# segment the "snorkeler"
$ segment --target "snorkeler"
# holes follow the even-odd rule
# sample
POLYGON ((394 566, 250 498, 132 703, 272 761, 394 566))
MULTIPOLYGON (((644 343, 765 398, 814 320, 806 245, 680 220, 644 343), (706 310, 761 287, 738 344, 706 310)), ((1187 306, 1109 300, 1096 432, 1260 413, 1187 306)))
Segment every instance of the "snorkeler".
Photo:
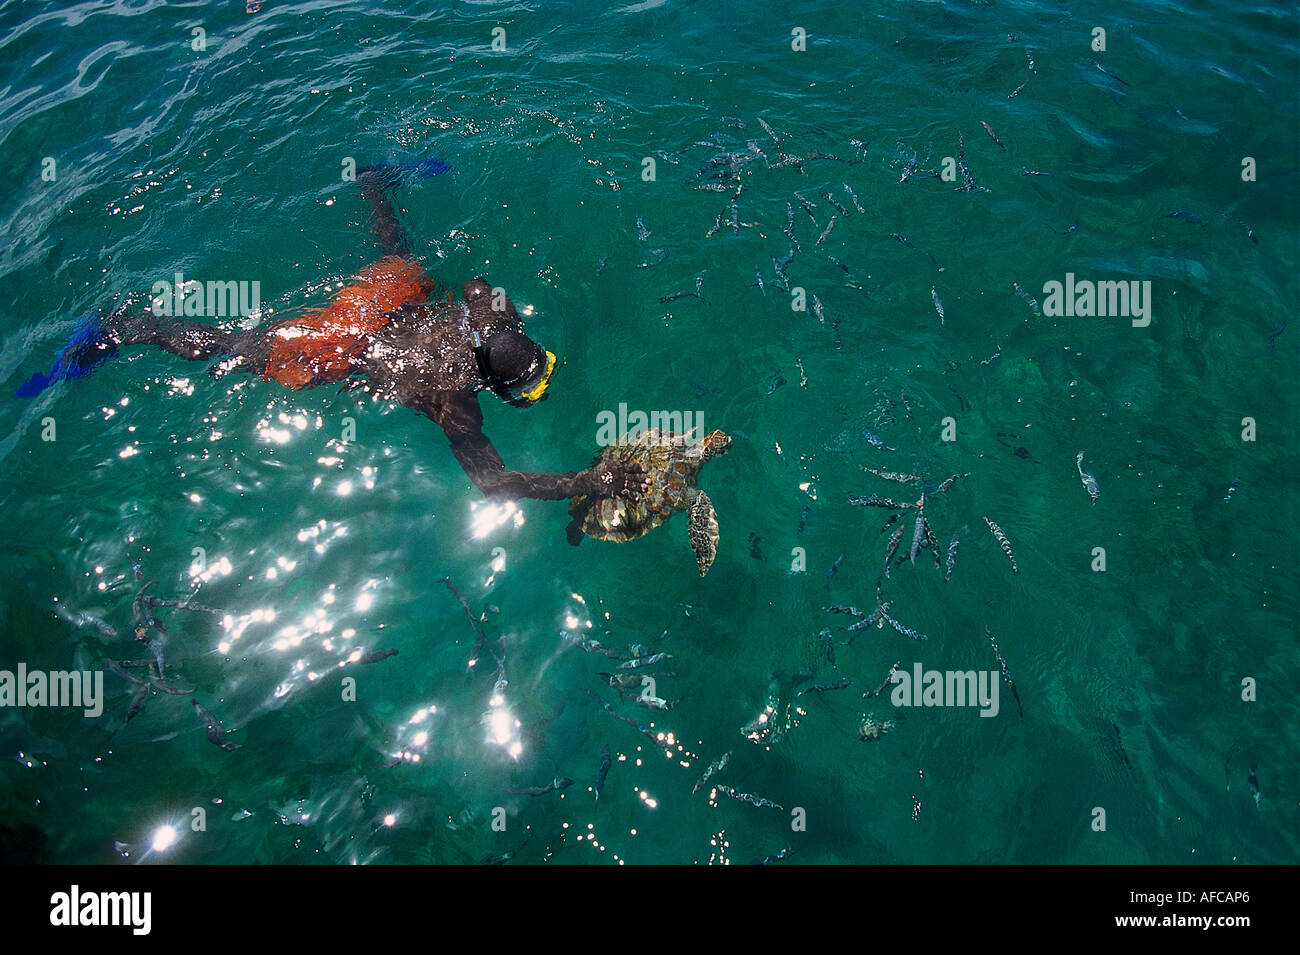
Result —
MULTIPOLYGON (((509 471, 483 431, 477 393, 485 388, 515 407, 528 407, 545 398, 557 358, 527 337, 513 303, 480 277, 462 284, 463 301, 454 303, 451 292, 439 291, 414 258, 384 189, 400 181, 402 169, 385 164, 358 170, 357 183, 374 216, 373 227, 385 256, 362 270, 326 307, 271 326, 245 331, 227 331, 211 325, 158 316, 149 311, 127 314, 125 306, 82 327, 58 356, 49 374, 35 374, 15 392, 18 396, 33 396, 61 379, 88 376, 93 366, 127 345, 154 345, 191 361, 225 358, 213 371, 243 370, 295 390, 335 382, 424 413, 443 429, 460 464, 477 487, 492 499, 528 498, 558 500, 580 495, 637 495, 648 487, 643 467, 627 460, 601 460, 585 471, 563 474, 509 471)), ((438 159, 406 166, 424 178, 449 168, 438 159)))

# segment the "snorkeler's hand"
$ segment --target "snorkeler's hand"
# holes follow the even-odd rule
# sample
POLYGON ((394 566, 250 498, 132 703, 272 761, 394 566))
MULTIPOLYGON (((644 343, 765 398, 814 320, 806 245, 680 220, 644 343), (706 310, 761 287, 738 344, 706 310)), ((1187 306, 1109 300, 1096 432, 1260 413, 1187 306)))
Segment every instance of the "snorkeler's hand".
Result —
POLYGON ((633 499, 638 497, 649 489, 649 481, 644 464, 630 460, 630 454, 624 454, 614 461, 602 461, 585 473, 589 487, 586 493, 596 496, 605 497, 618 495, 633 499))

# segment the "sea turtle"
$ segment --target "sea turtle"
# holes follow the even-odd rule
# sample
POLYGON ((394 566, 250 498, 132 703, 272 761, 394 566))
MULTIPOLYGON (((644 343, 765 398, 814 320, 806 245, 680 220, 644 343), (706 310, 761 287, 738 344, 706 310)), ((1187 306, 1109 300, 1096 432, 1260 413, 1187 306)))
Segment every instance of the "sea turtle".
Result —
POLYGON ((580 496, 573 498, 569 510, 573 518, 568 530, 568 540, 574 544, 580 543, 584 533, 595 538, 620 542, 639 537, 658 526, 676 511, 687 510, 689 540, 696 554, 700 575, 704 576, 714 560, 719 533, 714 509, 708 495, 696 487, 696 478, 702 463, 730 448, 733 439, 718 429, 693 442, 688 435, 659 429, 647 429, 623 444, 606 448, 596 461, 629 461, 644 465, 649 488, 632 501, 621 495, 610 497, 580 496))

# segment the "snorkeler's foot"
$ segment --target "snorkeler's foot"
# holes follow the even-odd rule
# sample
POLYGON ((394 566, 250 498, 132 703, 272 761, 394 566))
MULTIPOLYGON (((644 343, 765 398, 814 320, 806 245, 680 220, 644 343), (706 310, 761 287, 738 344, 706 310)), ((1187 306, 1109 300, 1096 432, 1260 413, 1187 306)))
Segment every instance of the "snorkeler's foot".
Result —
POLYGON ((357 170, 356 175, 359 182, 363 177, 370 176, 384 189, 396 184, 420 181, 451 171, 451 165, 444 160, 436 158, 427 158, 418 160, 388 161, 377 162, 357 170))
POLYGON ((104 322, 97 313, 82 317, 69 341, 58 353, 49 373, 35 373, 15 391, 15 397, 33 397, 62 380, 88 377, 95 365, 113 355, 116 350, 116 342, 105 334, 104 322))

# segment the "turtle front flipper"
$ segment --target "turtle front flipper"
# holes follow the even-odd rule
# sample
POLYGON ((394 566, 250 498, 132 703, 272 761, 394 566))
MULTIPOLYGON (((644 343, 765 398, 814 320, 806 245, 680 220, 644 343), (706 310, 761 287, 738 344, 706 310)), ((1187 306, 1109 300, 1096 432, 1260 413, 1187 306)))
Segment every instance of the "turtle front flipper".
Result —
POLYGON ((688 504, 688 531, 690 543, 697 556, 697 561, 701 576, 705 576, 716 555, 716 548, 719 537, 719 530, 713 505, 705 492, 695 489, 688 504))

